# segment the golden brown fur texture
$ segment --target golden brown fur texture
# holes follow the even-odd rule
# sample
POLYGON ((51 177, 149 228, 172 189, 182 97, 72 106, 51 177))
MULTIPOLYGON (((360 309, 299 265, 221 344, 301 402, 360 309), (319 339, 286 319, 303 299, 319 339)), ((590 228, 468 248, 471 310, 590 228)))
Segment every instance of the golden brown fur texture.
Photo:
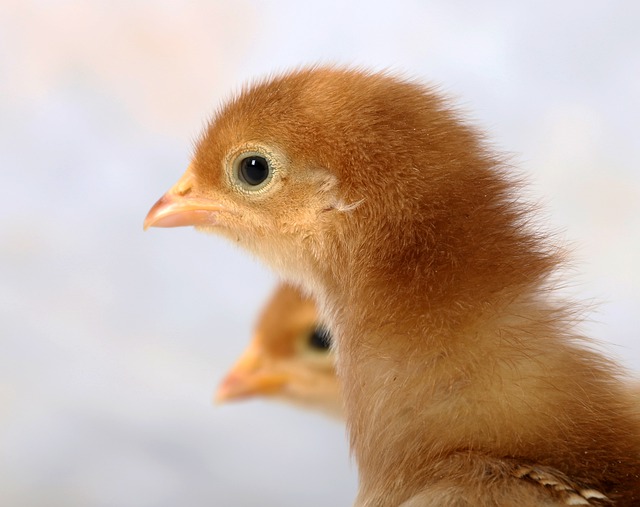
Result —
POLYGON ((385 74, 332 68, 311 68, 293 72, 250 86, 220 110, 198 144, 193 161, 182 181, 149 215, 148 223, 158 222, 168 200, 217 203, 209 222, 194 219, 201 229, 225 235, 263 259, 286 279, 301 286, 317 300, 336 342, 338 373, 343 384, 348 430, 361 481, 356 506, 491 506, 589 504, 640 505, 640 417, 620 377, 620 367, 591 350, 576 330, 576 307, 554 297, 553 276, 562 259, 553 241, 531 224, 533 211, 519 200, 520 182, 474 130, 432 89, 385 74), (259 153, 269 161, 273 177, 256 191, 238 184, 233 162, 245 152, 259 153), (557 482, 555 486, 522 473, 522 467, 536 467, 557 482), (609 497, 606 501, 580 492, 594 490, 609 497))
POLYGON ((314 302, 291 285, 284 283, 279 285, 270 298, 258 319, 253 337, 250 344, 220 385, 216 398, 218 402, 242 399, 255 396, 273 398, 300 405, 337 417, 343 417, 342 403, 335 371, 333 355, 329 349, 314 341, 314 334, 322 331, 314 302))

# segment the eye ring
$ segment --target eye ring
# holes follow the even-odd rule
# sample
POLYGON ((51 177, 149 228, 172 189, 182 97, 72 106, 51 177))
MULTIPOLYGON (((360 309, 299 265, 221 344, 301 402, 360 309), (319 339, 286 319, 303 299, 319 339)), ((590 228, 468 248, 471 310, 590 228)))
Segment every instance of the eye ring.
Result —
POLYGON ((253 151, 240 153, 233 162, 233 175, 236 182, 246 191, 254 192, 262 189, 268 185, 273 176, 274 170, 269 158, 261 153, 253 151))

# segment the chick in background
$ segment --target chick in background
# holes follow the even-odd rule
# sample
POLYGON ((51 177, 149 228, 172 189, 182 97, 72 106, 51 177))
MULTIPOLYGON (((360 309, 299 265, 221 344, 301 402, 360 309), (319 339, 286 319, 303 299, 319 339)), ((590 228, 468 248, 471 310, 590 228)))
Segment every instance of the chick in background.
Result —
POLYGON ((342 417, 342 406, 338 383, 335 373, 334 360, 330 347, 330 336, 328 330, 320 325, 315 304, 289 284, 281 284, 276 289, 260 315, 250 344, 220 384, 215 397, 216 403, 224 403, 258 396, 285 401, 322 412, 335 417, 342 417))

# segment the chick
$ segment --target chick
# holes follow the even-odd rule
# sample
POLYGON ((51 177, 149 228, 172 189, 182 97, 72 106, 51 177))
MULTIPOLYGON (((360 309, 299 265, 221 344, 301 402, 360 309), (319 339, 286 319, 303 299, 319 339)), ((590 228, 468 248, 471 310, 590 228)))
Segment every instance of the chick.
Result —
POLYGON ((499 155, 434 89, 389 74, 330 67, 312 67, 277 76, 246 88, 217 113, 198 143, 191 164, 178 183, 153 206, 144 225, 162 227, 192 225, 201 230, 226 236, 265 261, 283 278, 312 294, 333 337, 351 448, 360 472, 356 506, 471 506, 640 505, 640 417, 617 364, 593 350, 577 330, 580 308, 554 293, 556 269, 562 265, 563 252, 548 234, 535 227, 534 211, 518 197, 521 181, 499 155))
POLYGON ((264 396, 283 400, 324 412, 335 417, 342 417, 342 405, 334 367, 334 359, 330 349, 330 337, 328 331, 319 322, 315 305, 312 300, 302 295, 299 290, 288 284, 281 284, 276 290, 260 315, 252 341, 241 357, 222 382, 216 394, 216 402, 223 402, 255 396, 264 396))

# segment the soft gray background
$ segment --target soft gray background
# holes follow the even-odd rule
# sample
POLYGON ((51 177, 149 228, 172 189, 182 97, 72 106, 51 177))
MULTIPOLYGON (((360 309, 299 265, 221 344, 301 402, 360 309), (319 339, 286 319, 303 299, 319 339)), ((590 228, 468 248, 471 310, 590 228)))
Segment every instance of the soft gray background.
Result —
POLYGON ((544 201, 549 222, 576 244, 575 295, 603 303, 586 328, 631 369, 640 370, 639 314, 640 292, 640 56, 640 2, 563 1, 410 1, 353 3, 277 1, 50 1, 4 0, 0 5, 0 436, 0 504, 4 506, 333 506, 349 504, 357 486, 340 424, 281 405, 257 402, 217 408, 209 404, 214 387, 248 340, 255 315, 276 281, 259 264, 220 240, 187 229, 142 231, 141 223, 150 205, 176 180, 188 163, 192 142, 209 113, 246 79, 303 63, 336 61, 397 70, 442 84, 531 176, 531 195, 544 201))

